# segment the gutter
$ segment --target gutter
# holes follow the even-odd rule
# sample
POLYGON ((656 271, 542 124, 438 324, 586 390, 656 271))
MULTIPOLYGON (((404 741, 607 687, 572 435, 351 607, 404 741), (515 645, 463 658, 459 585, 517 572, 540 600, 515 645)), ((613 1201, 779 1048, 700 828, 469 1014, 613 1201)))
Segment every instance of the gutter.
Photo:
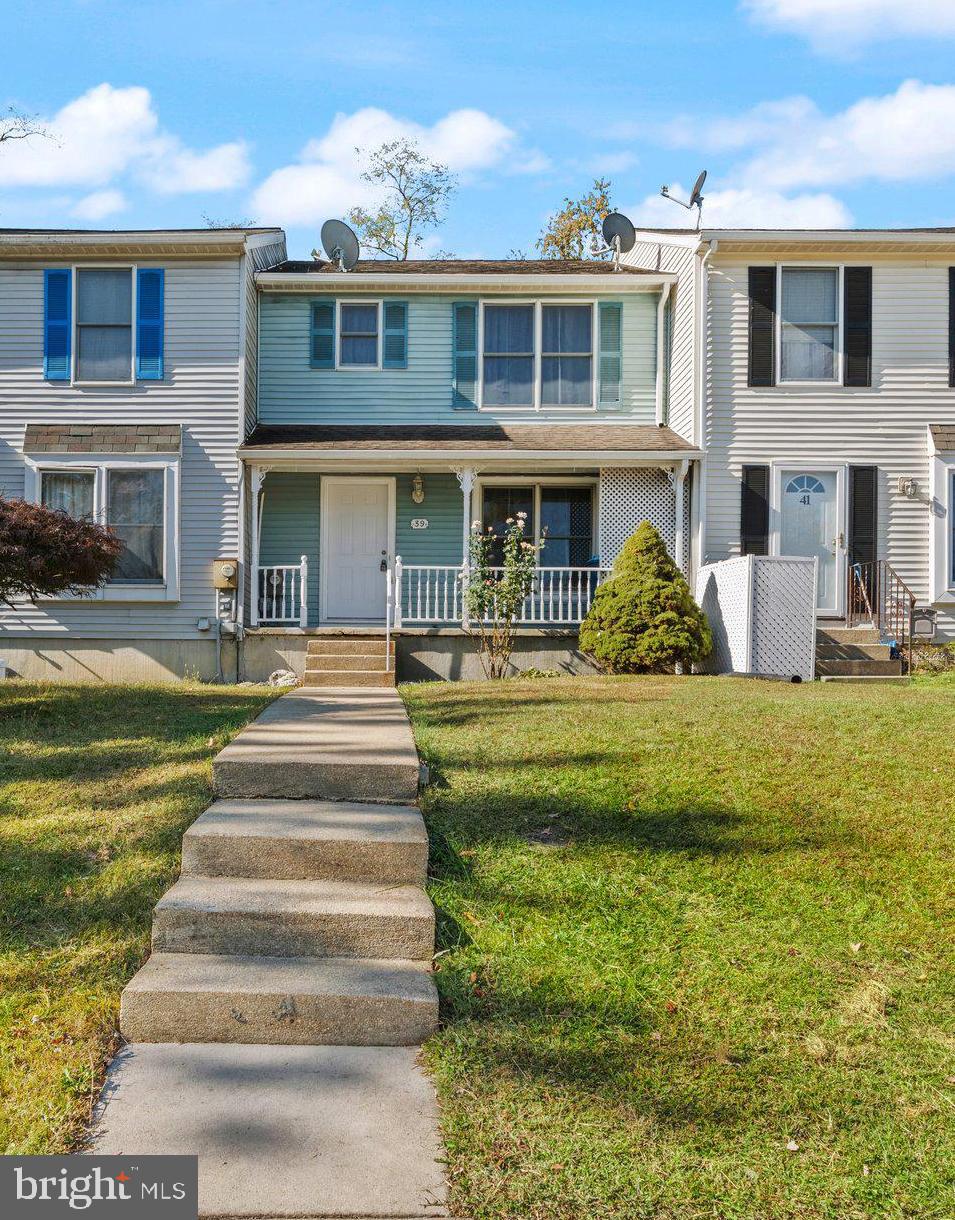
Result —
POLYGON ((478 449, 399 449, 393 448, 371 449, 285 449, 249 446, 238 450, 241 460, 260 462, 314 460, 324 462, 362 462, 385 463, 396 461, 419 463, 439 462, 448 463, 543 461, 600 464, 606 465, 635 460, 656 464, 662 461, 682 461, 702 457, 702 451, 695 449, 665 450, 519 450, 509 451, 478 449))

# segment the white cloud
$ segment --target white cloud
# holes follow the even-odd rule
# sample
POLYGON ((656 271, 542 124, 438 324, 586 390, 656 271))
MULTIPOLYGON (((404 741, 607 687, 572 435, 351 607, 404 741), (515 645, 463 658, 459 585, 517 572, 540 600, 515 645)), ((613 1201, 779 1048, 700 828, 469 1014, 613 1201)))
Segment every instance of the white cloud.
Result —
POLYGON ((906 37, 955 37, 955 6, 951 0, 743 0, 742 6, 761 24, 804 36, 818 50, 838 55, 869 42, 906 37))
POLYGON ((515 172, 538 172, 547 165, 539 153, 520 149, 515 132, 482 110, 466 109, 451 112, 429 128, 398 117, 380 108, 367 107, 350 114, 337 114, 325 135, 308 141, 295 164, 276 169, 256 189, 251 206, 264 223, 310 223, 346 213, 353 205, 372 206, 380 192, 360 178, 361 166, 356 149, 371 150, 388 141, 404 138, 416 141, 426 155, 465 176, 493 169, 515 172))
MULTIPOLYGON (((711 189, 704 192, 703 222, 706 227, 799 228, 842 228, 851 226, 852 215, 841 201, 827 193, 787 195, 776 191, 746 188, 711 189)), ((671 202, 658 195, 651 195, 630 210, 624 209, 636 223, 654 227, 685 227, 695 223, 695 213, 682 212, 671 202)), ((688 198, 689 188, 679 184, 671 185, 672 195, 682 198, 688 198)))
POLYGON ((139 86, 117 88, 105 83, 95 86, 50 117, 37 119, 49 136, 7 144, 0 162, 0 187, 80 186, 105 187, 124 174, 138 175, 151 186, 167 193, 221 190, 243 185, 250 171, 244 144, 226 144, 200 153, 184 147, 179 139, 161 128, 149 91, 139 86))
POLYGON ((72 208, 72 214, 81 219, 89 221, 99 221, 126 209, 127 202, 122 192, 115 189, 106 189, 91 193, 78 201, 72 208))

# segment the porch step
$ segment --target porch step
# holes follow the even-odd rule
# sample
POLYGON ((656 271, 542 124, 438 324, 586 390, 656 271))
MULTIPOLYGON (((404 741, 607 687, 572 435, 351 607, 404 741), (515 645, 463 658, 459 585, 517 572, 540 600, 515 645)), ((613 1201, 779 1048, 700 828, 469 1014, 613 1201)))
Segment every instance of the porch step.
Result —
POLYGON ((426 962, 381 959, 247 956, 156 952, 122 991, 119 1029, 128 1041, 181 1043, 192 1042, 385 1046, 418 1044, 427 1038, 437 1023, 439 1000, 426 962))
POLYGON ((882 661, 891 660, 892 645, 880 643, 865 644, 859 643, 832 644, 827 643, 817 643, 816 655, 818 660, 864 660, 868 659, 882 661))
POLYGON ((837 644, 841 645, 846 644, 869 645, 881 643, 881 637, 878 630, 870 627, 856 627, 850 628, 843 625, 825 625, 819 624, 817 628, 817 645, 837 644))
POLYGON ((343 654, 325 653, 306 655, 305 672, 346 671, 364 671, 385 672, 387 667, 385 652, 379 653, 349 653, 343 654))
POLYGON ((308 800, 233 800, 217 800, 185 832, 182 853, 182 875, 304 880, 330 880, 422 885, 426 876, 429 842, 420 811, 408 806, 308 800))
POLYGON ((877 675, 821 675, 820 682, 856 684, 908 685, 911 681, 911 676, 902 674, 881 676, 877 675))
POLYGON ((387 886, 371 883, 182 876, 159 901, 154 909, 152 946, 155 952, 291 957, 334 957, 430 960, 434 944, 434 911, 424 891, 416 886, 387 886))
POLYGON ((900 660, 844 659, 827 659, 817 657, 816 670, 818 676, 849 676, 888 677, 902 675, 902 664, 900 660))
MULTIPOLYGON (((306 653, 308 657, 326 654, 342 655, 347 654, 373 655, 384 657, 387 653, 385 636, 354 636, 348 637, 334 636, 314 638, 308 640, 306 653)), ((390 642, 390 650, 393 656, 395 649, 395 643, 393 638, 390 642)))
POLYGON ((321 671, 307 670, 301 682, 304 687, 324 687, 337 688, 360 687, 394 687, 396 683, 394 670, 382 670, 357 669, 349 670, 321 671))

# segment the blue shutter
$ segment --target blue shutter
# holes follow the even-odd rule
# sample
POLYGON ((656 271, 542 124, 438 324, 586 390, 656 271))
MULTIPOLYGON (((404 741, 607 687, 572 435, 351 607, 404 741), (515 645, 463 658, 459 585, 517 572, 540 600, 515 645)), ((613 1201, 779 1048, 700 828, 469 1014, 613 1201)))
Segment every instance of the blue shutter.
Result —
POLYGON ((137 345, 136 380, 162 380, 164 376, 164 273, 162 269, 145 268, 137 270, 137 345))
POLYGON ((607 409, 619 409, 621 404, 622 359, 622 305, 618 302, 600 302, 599 307, 598 406, 607 409))
POLYGON ((383 368, 407 368, 407 328, 408 306, 403 302, 384 302, 383 355, 383 368))
POLYGON ((71 271, 67 269, 49 269, 44 271, 44 377, 49 380, 70 380, 71 372, 71 298, 72 294, 71 271))
POLYGON ((311 305, 310 365, 314 368, 331 369, 335 367, 335 302, 331 300, 314 300, 311 305))
POLYGON ((477 373, 477 304, 473 302, 456 302, 453 307, 453 390, 452 405, 454 409, 476 409, 477 373))

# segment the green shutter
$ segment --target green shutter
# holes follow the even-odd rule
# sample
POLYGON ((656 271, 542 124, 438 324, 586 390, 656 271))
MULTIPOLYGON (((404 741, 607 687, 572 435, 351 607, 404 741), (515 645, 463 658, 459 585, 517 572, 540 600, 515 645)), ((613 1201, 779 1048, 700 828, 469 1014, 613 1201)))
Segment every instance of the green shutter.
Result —
POLYGON ((311 305, 310 362, 312 368, 333 369, 335 365, 335 300, 314 300, 311 305))
POLYGON ((407 330, 408 308, 406 302, 384 302, 383 361, 383 368, 406 368, 408 351, 407 330))
POLYGON ((71 274, 70 269, 49 269, 44 271, 44 377, 49 380, 70 380, 71 372, 71 297, 72 293, 71 274))
POLYGON ((453 307, 453 390, 452 405, 454 409, 476 409, 477 373, 477 304, 473 302, 456 302, 453 307))
POLYGON ((622 304, 618 302, 600 302, 599 307, 598 405, 605 409, 619 409, 621 404, 622 360, 622 304))

